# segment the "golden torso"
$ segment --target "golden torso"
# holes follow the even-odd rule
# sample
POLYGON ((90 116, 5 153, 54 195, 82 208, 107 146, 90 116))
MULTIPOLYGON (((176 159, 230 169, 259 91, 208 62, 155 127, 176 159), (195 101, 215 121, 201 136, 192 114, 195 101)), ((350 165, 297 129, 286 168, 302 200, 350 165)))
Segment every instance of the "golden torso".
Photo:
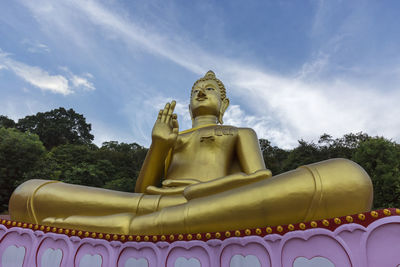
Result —
POLYGON ((173 153, 166 177, 166 179, 195 179, 201 182, 209 181, 216 178, 225 176, 229 174, 234 170, 238 168, 235 152, 236 143, 238 138, 238 128, 230 126, 219 126, 215 125, 184 132, 179 135, 176 143, 173 149, 173 153))

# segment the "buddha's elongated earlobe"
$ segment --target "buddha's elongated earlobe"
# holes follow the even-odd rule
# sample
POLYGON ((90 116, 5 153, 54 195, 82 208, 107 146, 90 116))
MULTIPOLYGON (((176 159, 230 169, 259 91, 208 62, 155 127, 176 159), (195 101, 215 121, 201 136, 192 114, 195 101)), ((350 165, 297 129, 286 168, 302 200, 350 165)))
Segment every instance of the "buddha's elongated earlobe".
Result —
POLYGON ((221 103, 221 105, 218 118, 218 121, 222 126, 223 122, 223 117, 224 113, 228 107, 229 105, 229 100, 228 98, 224 98, 221 103))
POLYGON ((193 125, 194 122, 194 119, 191 108, 190 103, 188 106, 191 119, 193 125))

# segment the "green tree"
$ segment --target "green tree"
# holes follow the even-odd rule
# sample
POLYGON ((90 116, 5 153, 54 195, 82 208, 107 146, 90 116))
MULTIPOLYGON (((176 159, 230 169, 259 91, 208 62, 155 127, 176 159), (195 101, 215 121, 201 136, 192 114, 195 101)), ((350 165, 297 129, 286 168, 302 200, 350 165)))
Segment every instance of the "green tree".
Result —
POLYGON ((111 163, 113 167, 112 174, 112 179, 107 181, 104 187, 110 189, 129 192, 134 192, 135 184, 142 164, 147 153, 147 149, 135 143, 130 144, 124 143, 119 143, 115 141, 112 141, 103 143, 102 147, 97 151, 97 155, 98 159, 107 160, 111 163))
POLYGON ((53 176, 48 179, 56 179, 68 183, 85 185, 89 186, 102 187, 107 180, 112 179, 109 176, 113 170, 113 167, 111 163, 107 161, 97 160, 95 152, 99 149, 95 146, 82 145, 64 144, 53 148, 48 154, 47 160, 52 168, 50 172, 53 176))
POLYGON ((15 187, 23 181, 25 173, 33 170, 40 161, 45 153, 45 149, 42 143, 39 139, 37 135, 30 133, 22 133, 12 128, 0 128, 0 210, 7 210, 8 200, 15 187))
POLYGON ((264 139, 260 139, 259 141, 260 145, 261 152, 262 152, 265 164, 268 169, 270 169, 273 174, 274 175, 279 174, 283 172, 283 165, 285 160, 287 159, 290 152, 286 150, 280 148, 276 146, 272 146, 269 140, 264 139))
POLYGON ((266 166, 272 171, 274 175, 279 174, 283 172, 292 170, 300 166, 333 158, 343 158, 352 159, 354 153, 361 143, 371 138, 366 134, 361 132, 355 134, 351 133, 347 134, 340 138, 334 138, 330 135, 326 134, 321 135, 317 143, 300 140, 298 142, 298 146, 290 150, 284 150, 271 144, 268 140, 262 139, 259 140, 261 150, 263 154, 266 166))
POLYGON ((295 148, 289 151, 287 158, 283 161, 282 168, 283 172, 288 171, 295 169, 300 166, 320 161, 327 159, 325 153, 323 153, 318 145, 312 142, 309 143, 303 140, 299 140, 299 145, 295 148))
POLYGON ((15 123, 12 119, 10 119, 6 116, 0 115, 0 127, 9 128, 15 128, 16 124, 15 123))
POLYGON ((54 147, 65 144, 90 144, 95 137, 90 133, 91 129, 91 124, 86 123, 86 120, 83 115, 77 113, 72 109, 67 110, 61 107, 57 109, 42 113, 40 112, 35 115, 28 116, 18 121, 16 128, 24 132, 28 131, 37 134, 47 149, 49 150, 54 147))
POLYGON ((322 153, 322 157, 329 158, 343 158, 352 159, 353 155, 356 150, 360 145, 360 144, 371 138, 367 134, 360 132, 355 134, 351 133, 349 134, 345 134, 343 137, 334 139, 329 134, 323 134, 320 138, 318 142, 319 149, 322 153))
POLYGON ((362 166, 371 177, 374 188, 374 208, 400 207, 400 146, 394 142, 381 137, 374 137, 360 144, 360 145, 354 153, 353 160, 362 166))
POLYGON ((79 145, 67 144, 58 146, 49 151, 37 167, 25 175, 25 179, 39 178, 40 179, 54 179, 69 183, 98 187, 122 191, 133 192, 138 174, 147 151, 144 147, 134 144, 119 143, 114 141, 104 143, 100 149, 93 145, 79 145))

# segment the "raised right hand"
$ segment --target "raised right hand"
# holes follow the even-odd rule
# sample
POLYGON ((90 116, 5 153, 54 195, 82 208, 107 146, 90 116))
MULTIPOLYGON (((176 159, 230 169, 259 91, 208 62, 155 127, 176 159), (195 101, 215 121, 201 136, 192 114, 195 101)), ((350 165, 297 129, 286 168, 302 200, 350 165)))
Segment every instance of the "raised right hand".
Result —
POLYGON ((164 144, 168 146, 172 146, 175 142, 177 138, 179 130, 179 127, 177 119, 177 115, 173 113, 176 104, 175 100, 170 103, 167 103, 163 109, 159 111, 158 117, 154 125, 152 132, 152 141, 158 143, 164 144))

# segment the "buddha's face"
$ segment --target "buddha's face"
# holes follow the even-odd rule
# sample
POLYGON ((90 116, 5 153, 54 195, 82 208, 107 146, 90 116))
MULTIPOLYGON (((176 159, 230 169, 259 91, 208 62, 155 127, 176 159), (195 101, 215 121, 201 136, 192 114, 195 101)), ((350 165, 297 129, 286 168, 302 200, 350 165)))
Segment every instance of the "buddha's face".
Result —
POLYGON ((220 89, 216 81, 212 80, 202 81, 198 82, 194 88, 192 89, 190 105, 189 107, 194 118, 200 115, 213 115, 218 117, 220 113, 221 109, 222 100, 221 99, 221 94, 220 89))

